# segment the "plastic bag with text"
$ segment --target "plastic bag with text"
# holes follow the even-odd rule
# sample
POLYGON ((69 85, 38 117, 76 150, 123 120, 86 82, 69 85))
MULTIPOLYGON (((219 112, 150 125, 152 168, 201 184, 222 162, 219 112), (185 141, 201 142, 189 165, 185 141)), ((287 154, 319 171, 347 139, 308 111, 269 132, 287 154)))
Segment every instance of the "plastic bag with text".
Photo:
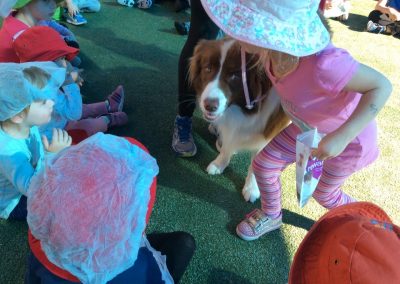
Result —
POLYGON ((323 134, 318 133, 317 128, 309 131, 302 133, 297 136, 296 143, 296 184, 297 196, 300 207, 304 207, 312 195, 315 190, 320 178, 322 173, 323 161, 316 159, 311 156, 311 152, 313 148, 317 148, 319 143, 323 136, 323 134))

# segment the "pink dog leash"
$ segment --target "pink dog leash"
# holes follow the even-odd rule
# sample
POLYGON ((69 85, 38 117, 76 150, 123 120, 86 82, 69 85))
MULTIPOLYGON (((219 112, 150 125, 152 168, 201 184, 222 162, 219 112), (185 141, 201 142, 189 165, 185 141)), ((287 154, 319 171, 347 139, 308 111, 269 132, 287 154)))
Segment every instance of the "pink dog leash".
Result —
POLYGON ((250 110, 253 109, 256 103, 264 99, 266 96, 265 94, 261 96, 258 96, 255 100, 251 101, 250 100, 249 92, 247 83, 246 68, 246 57, 245 52, 242 48, 241 51, 241 64, 242 78, 243 86, 246 102, 246 108, 250 110))

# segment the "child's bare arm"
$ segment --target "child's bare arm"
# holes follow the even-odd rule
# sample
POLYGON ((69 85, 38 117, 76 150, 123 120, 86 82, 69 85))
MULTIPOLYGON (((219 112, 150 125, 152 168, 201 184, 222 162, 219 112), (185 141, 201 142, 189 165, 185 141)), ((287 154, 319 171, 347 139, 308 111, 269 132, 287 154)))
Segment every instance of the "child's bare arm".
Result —
POLYGON ((399 21, 400 19, 400 11, 398 11, 394 8, 390 7, 387 7, 388 0, 379 0, 375 7, 375 9, 385 14, 388 14, 390 19, 393 21, 399 21))
POLYGON ((376 116, 388 99, 392 91, 392 86, 389 80, 383 75, 377 71, 365 65, 360 64, 357 71, 349 82, 345 87, 344 90, 349 91, 354 91, 362 94, 362 96, 357 107, 347 121, 335 131, 326 135, 321 141, 317 150, 312 154, 316 157, 322 160, 335 157, 341 153, 346 147, 376 116))
POLYGON ((65 2, 67 6, 68 11, 71 16, 73 16, 79 12, 79 8, 77 6, 73 1, 74 0, 65 0, 65 2))

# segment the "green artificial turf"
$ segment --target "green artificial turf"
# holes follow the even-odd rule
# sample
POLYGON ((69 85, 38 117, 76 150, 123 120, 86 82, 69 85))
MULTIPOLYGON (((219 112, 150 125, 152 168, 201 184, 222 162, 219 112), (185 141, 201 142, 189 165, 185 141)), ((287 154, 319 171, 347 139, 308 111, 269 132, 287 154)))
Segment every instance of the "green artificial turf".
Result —
MULTIPOLYGON (((158 178, 157 199, 147 232, 185 230, 195 237, 197 245, 196 253, 183 278, 181 283, 286 283, 294 253, 309 228, 326 211, 313 200, 303 209, 299 208, 296 201, 294 174, 294 167, 289 167, 282 176, 283 192, 283 227, 254 242, 241 241, 235 234, 235 227, 245 214, 260 205, 259 201, 254 204, 244 202, 241 192, 250 158, 248 153, 237 154, 222 176, 208 176, 204 169, 217 155, 214 145, 214 137, 208 133, 207 124, 196 111, 194 119, 194 134, 198 147, 198 155, 189 159, 177 158, 170 149, 173 123, 177 108, 177 70, 179 54, 186 38, 175 33, 173 19, 188 19, 188 14, 175 14, 171 4, 157 5, 148 10, 131 9, 120 6, 114 2, 104 2, 100 13, 85 14, 89 23, 84 26, 70 28, 76 33, 81 47, 85 84, 82 90, 85 102, 95 102, 103 99, 119 84, 123 84, 126 92, 125 110, 129 116, 129 125, 113 132, 118 135, 132 136, 144 143, 158 162, 160 169, 158 178)), ((398 55, 400 40, 388 36, 371 34, 364 31, 367 21, 366 17, 376 2, 370 1, 354 0, 351 17, 346 24, 330 20, 334 35, 334 43, 349 50, 356 59, 385 73, 393 83, 394 89, 393 95, 378 117, 381 156, 375 164, 350 178, 342 188, 359 200, 372 201, 383 207, 396 222, 400 223, 399 203, 400 141, 399 81, 400 61, 398 55)), ((0 283, 23 283, 27 249, 26 226, 23 222, 0 221, 0 283)))

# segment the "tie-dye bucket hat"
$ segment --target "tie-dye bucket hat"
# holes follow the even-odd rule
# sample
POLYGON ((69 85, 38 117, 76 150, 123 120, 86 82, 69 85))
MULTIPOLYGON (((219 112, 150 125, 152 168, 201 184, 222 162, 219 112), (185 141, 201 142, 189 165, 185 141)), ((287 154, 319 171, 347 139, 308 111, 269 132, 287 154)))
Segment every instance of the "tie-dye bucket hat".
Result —
POLYGON ((228 35, 236 39, 256 46, 283 52, 296 56, 305 56, 313 54, 321 50, 327 46, 330 41, 330 35, 317 14, 319 4, 320 0, 201 0, 206 12, 215 23, 228 35))

